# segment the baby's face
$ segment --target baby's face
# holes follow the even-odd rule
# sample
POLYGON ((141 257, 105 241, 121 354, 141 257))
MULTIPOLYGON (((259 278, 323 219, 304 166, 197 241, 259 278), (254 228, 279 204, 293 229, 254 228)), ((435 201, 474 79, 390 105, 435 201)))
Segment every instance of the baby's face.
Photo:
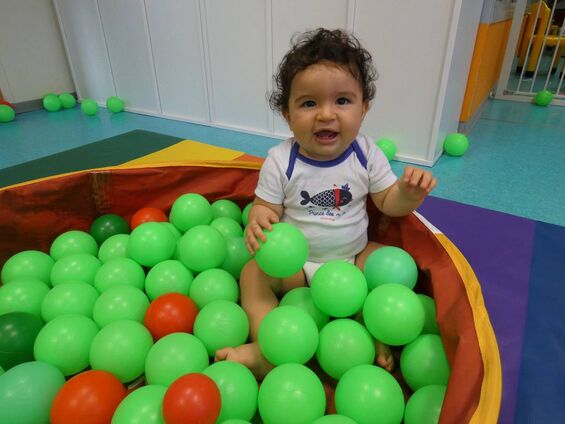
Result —
POLYGON ((361 85, 354 77, 346 67, 330 63, 321 63, 310 66, 297 74, 292 81, 289 102, 289 109, 283 114, 300 146, 300 152, 310 158, 317 160, 332 160, 338 157, 347 149, 358 133, 365 115, 368 109, 368 103, 364 101, 361 85))

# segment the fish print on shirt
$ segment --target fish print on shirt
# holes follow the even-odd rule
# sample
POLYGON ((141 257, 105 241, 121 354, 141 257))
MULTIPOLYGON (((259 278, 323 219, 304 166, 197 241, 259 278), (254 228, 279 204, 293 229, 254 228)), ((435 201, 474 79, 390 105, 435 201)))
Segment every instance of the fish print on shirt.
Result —
POLYGON ((301 191, 301 195, 303 199, 300 203, 303 206, 311 203, 316 206, 340 210, 340 206, 344 206, 348 204, 352 201, 352 195, 348 184, 342 185, 340 189, 335 183, 333 188, 328 190, 323 191, 312 196, 305 190, 301 191))

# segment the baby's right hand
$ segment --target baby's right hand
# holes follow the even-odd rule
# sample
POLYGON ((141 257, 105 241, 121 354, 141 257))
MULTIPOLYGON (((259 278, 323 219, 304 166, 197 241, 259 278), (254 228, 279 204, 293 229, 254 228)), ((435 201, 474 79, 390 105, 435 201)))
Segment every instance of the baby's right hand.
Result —
POLYGON ((260 246, 258 239, 265 243, 267 239, 263 229, 270 230, 272 229, 272 224, 279 222, 279 216, 271 209, 262 205, 254 205, 249 214, 249 221, 245 231, 245 242, 248 250, 253 256, 260 246))

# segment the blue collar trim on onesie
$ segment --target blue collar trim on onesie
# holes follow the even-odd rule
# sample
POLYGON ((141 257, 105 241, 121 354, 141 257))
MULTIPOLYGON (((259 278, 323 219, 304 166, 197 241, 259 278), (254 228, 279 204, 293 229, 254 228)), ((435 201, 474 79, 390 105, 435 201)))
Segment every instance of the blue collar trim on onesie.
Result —
POLYGON ((364 168, 367 169, 367 159, 356 140, 354 140, 348 148, 338 157, 332 160, 326 161, 322 161, 311 159, 299 153, 300 144, 296 142, 292 146, 289 158, 289 163, 286 172, 286 177, 290 180, 294 169, 295 163, 297 158, 310 165, 317 167, 323 167, 323 168, 336 166, 344 161, 354 152, 359 161, 364 168))

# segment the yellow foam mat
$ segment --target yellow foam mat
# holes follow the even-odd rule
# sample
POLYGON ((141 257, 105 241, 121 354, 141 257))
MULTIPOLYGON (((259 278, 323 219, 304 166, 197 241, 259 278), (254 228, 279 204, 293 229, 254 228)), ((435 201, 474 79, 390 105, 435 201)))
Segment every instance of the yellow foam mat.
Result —
POLYGON ((240 151, 219 147, 191 140, 183 140, 171 146, 127 162, 119 166, 129 167, 133 165, 143 165, 191 160, 205 161, 209 160, 218 161, 228 161, 233 160, 245 154, 240 151))

